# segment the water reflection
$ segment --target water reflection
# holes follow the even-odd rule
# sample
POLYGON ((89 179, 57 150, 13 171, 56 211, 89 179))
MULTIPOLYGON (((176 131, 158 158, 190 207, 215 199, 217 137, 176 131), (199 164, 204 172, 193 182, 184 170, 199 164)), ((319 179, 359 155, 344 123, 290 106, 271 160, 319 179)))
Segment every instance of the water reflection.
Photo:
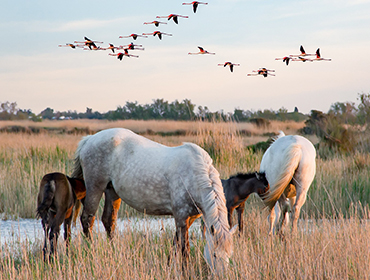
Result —
MULTIPOLYGON (((43 241, 44 234, 42 229, 41 220, 31 219, 20 219, 15 221, 11 220, 0 221, 0 244, 2 245, 12 243, 21 243, 27 240, 29 242, 33 243, 39 240, 43 241)), ((129 228, 129 229, 137 231, 149 231, 153 233, 158 233, 162 230, 170 230, 175 231, 175 223, 173 218, 146 218, 142 219, 136 218, 132 218, 128 219, 117 219, 117 230, 122 231, 129 228)), ((99 232, 104 232, 105 230, 101 221, 96 221, 94 225, 95 230, 99 232)), ((72 227, 72 235, 76 235, 82 232, 82 228, 79 222, 78 222, 76 227, 72 227)), ((199 220, 194 223, 190 229, 190 232, 200 232, 200 224, 199 220)), ((60 235, 62 237, 64 233, 63 226, 62 224, 60 235)))

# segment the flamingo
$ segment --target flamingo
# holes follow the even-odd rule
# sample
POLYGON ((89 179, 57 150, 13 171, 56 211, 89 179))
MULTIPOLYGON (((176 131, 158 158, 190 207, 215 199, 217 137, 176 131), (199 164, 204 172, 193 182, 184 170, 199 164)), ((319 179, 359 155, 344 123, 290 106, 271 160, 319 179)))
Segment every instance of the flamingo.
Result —
POLYGON ((301 44, 300 49, 301 54, 299 55, 290 55, 290 57, 298 57, 309 56, 316 55, 314 54, 307 54, 304 49, 302 45, 301 44))
POLYGON ((190 53, 190 52, 187 54, 191 55, 204 54, 208 54, 215 55, 215 53, 211 53, 203 49, 205 48, 199 46, 198 47, 200 51, 197 53, 190 53))
POLYGON ((275 72, 275 70, 270 70, 266 68, 261 68, 259 70, 255 70, 251 71, 256 73, 251 74, 247 74, 247 76, 254 76, 261 75, 266 78, 268 75, 275 76, 275 74, 268 73, 271 72, 275 72))
POLYGON ((82 43, 86 46, 91 50, 92 48, 96 50, 97 48, 98 50, 98 48, 95 43, 102 43, 104 42, 94 41, 85 36, 84 38, 85 40, 84 42, 74 41, 74 43, 82 43))
POLYGON ((101 48, 99 49, 105 50, 110 49, 108 50, 112 50, 113 53, 115 53, 115 49, 120 50, 118 49, 122 49, 121 45, 120 47, 116 47, 112 44, 110 42, 109 47, 105 48, 101 48))
POLYGON ((198 5, 201 4, 208 5, 208 3, 201 2, 195 1, 194 1, 190 3, 182 3, 182 5, 192 5, 193 7, 193 12, 196 13, 198 5))
POLYGON ((175 14, 171 14, 167 16, 158 16, 155 18, 167 18, 169 20, 173 19, 173 20, 177 25, 178 23, 178 17, 187 18, 189 17, 187 16, 179 15, 175 14))
POLYGON ((156 21, 148 22, 144 22, 144 24, 153 24, 157 27, 161 24, 168 24, 166 22, 162 22, 158 21, 154 20, 156 21))
POLYGON ((294 61, 294 59, 290 56, 286 56, 282 58, 275 58, 275 60, 281 60, 287 64, 285 65, 289 65, 290 60, 294 61))
POLYGON ((156 36, 156 34, 161 41, 162 39, 162 35, 172 36, 172 34, 169 34, 158 31, 154 31, 153 33, 143 33, 143 35, 151 35, 156 36))
POLYGON ((135 50, 133 49, 138 50, 145 50, 145 48, 142 48, 142 45, 138 45, 131 42, 129 45, 124 46, 120 46, 121 49, 125 49, 126 47, 126 49, 135 50))
POLYGON ((331 61, 331 59, 326 59, 321 57, 320 52, 320 48, 318 48, 316 52, 316 58, 309 60, 312 61, 331 61))
POLYGON ((70 43, 66 43, 65 45, 58 45, 58 47, 70 47, 74 49, 77 47, 83 47, 83 45, 79 45, 70 43))
POLYGON ((123 36, 119 36, 119 38, 129 38, 132 37, 135 41, 137 38, 138 37, 142 37, 147 38, 147 36, 145 36, 137 34, 129 34, 131 35, 123 36))
POLYGON ((109 55, 113 56, 117 56, 117 59, 122 60, 124 56, 130 57, 134 57, 138 58, 140 56, 134 55, 132 55, 128 53, 128 49, 124 49, 124 50, 123 54, 122 52, 115 54, 113 54, 109 53, 109 55))
POLYGON ((235 64, 231 62, 226 62, 223 64, 218 64, 218 66, 225 66, 223 67, 229 66, 231 72, 233 72, 234 65, 235 66, 240 66, 240 64, 235 64))

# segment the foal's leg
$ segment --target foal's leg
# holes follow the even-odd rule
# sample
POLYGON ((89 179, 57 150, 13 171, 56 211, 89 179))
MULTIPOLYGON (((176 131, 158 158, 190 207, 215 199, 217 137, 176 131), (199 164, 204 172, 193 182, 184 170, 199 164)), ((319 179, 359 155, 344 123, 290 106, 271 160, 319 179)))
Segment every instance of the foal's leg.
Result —
POLYGON ((49 226, 47 220, 47 218, 45 217, 43 218, 42 219, 42 224, 44 232, 44 242, 43 253, 44 261, 46 261, 47 246, 48 234, 49 230, 49 226))
MULTIPOLYGON (((243 201, 236 209, 238 214, 239 232, 240 235, 243 231, 243 214, 245 206, 245 201, 243 201)), ((232 228, 232 225, 230 225, 230 228, 232 228)))
POLYGON ((176 225, 176 232, 174 240, 174 244, 176 252, 175 253, 181 248, 182 256, 185 261, 187 261, 190 253, 190 248, 189 241, 188 230, 190 226, 190 217, 187 217, 189 218, 178 220, 180 219, 175 219, 176 225))
POLYGON ((57 241, 59 236, 60 230, 60 225, 63 223, 66 211, 58 211, 54 218, 51 220, 50 233, 49 237, 50 243, 50 257, 54 254, 57 247, 57 241))
POLYGON ((102 217, 102 221, 107 233, 108 237, 111 239, 113 236, 115 229, 118 212, 121 202, 121 200, 113 188, 112 184, 110 183, 105 191, 105 202, 104 209, 102 217))
POLYGON ((281 212, 281 221, 279 221, 278 233, 282 235, 283 231, 289 220, 289 216, 288 218, 289 212, 289 204, 285 195, 283 194, 282 194, 278 201, 279 203, 280 208, 281 212))
POLYGON ((68 250, 71 238, 71 226, 73 218, 73 213, 71 213, 71 216, 65 219, 64 222, 64 237, 66 244, 66 251, 68 255, 68 250))

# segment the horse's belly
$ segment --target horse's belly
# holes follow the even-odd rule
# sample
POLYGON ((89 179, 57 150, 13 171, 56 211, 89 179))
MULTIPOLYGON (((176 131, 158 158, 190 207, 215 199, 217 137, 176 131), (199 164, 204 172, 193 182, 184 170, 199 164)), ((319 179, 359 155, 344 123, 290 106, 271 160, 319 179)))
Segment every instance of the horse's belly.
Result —
POLYGON ((135 183, 131 182, 123 182, 115 186, 114 187, 119 197, 126 203, 130 206, 139 211, 151 215, 172 215, 172 206, 171 201, 170 194, 167 187, 157 183, 157 184, 144 183, 140 182, 135 183))

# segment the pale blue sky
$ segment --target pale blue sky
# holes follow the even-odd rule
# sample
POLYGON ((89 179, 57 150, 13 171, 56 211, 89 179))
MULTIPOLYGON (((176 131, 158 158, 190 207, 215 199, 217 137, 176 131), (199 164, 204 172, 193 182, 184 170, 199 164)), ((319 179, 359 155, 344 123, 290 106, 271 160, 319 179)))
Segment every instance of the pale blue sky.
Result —
POLYGON ((38 113, 47 107, 62 111, 71 109, 84 112, 87 106, 104 113, 130 101, 137 101, 141 104, 151 103, 153 99, 162 98, 169 101, 189 99, 197 105, 207 106, 213 111, 223 109, 229 113, 237 107, 246 110, 271 109, 275 110, 284 107, 291 111, 297 106, 302 113, 309 113, 312 108, 327 112, 333 102, 356 101, 359 92, 370 93, 370 0, 314 0, 310 1, 290 0, 210 0, 208 5, 200 5, 195 15, 190 6, 183 6, 181 0, 146 1, 142 0, 125 1, 9 1, 0 0, 0 102, 17 102, 19 107, 38 113), (133 39, 118 39, 120 35, 152 32, 156 30, 173 34, 172 38, 164 36, 162 42, 156 37, 140 38, 134 43, 143 44, 145 51, 131 51, 141 58, 125 58, 121 61, 108 55, 109 51, 85 51, 81 49, 59 48, 58 45, 80 40, 85 36, 105 43, 101 46, 129 44, 133 39), (298 53, 301 43, 310 54, 320 47, 322 57, 331 58, 332 62, 293 62, 288 66, 274 58, 298 53), (144 25, 143 21, 153 21, 157 15, 167 15, 172 14, 189 15, 188 19, 180 18, 178 26, 172 21, 157 28, 153 25, 144 25), (260 67, 265 67, 276 70, 276 77, 247 77, 246 74, 260 67), (215 56, 206 55, 190 56, 187 52, 197 52, 197 46, 202 46, 210 52, 216 52, 215 56), (229 61, 242 64, 232 72, 216 64, 229 61))

